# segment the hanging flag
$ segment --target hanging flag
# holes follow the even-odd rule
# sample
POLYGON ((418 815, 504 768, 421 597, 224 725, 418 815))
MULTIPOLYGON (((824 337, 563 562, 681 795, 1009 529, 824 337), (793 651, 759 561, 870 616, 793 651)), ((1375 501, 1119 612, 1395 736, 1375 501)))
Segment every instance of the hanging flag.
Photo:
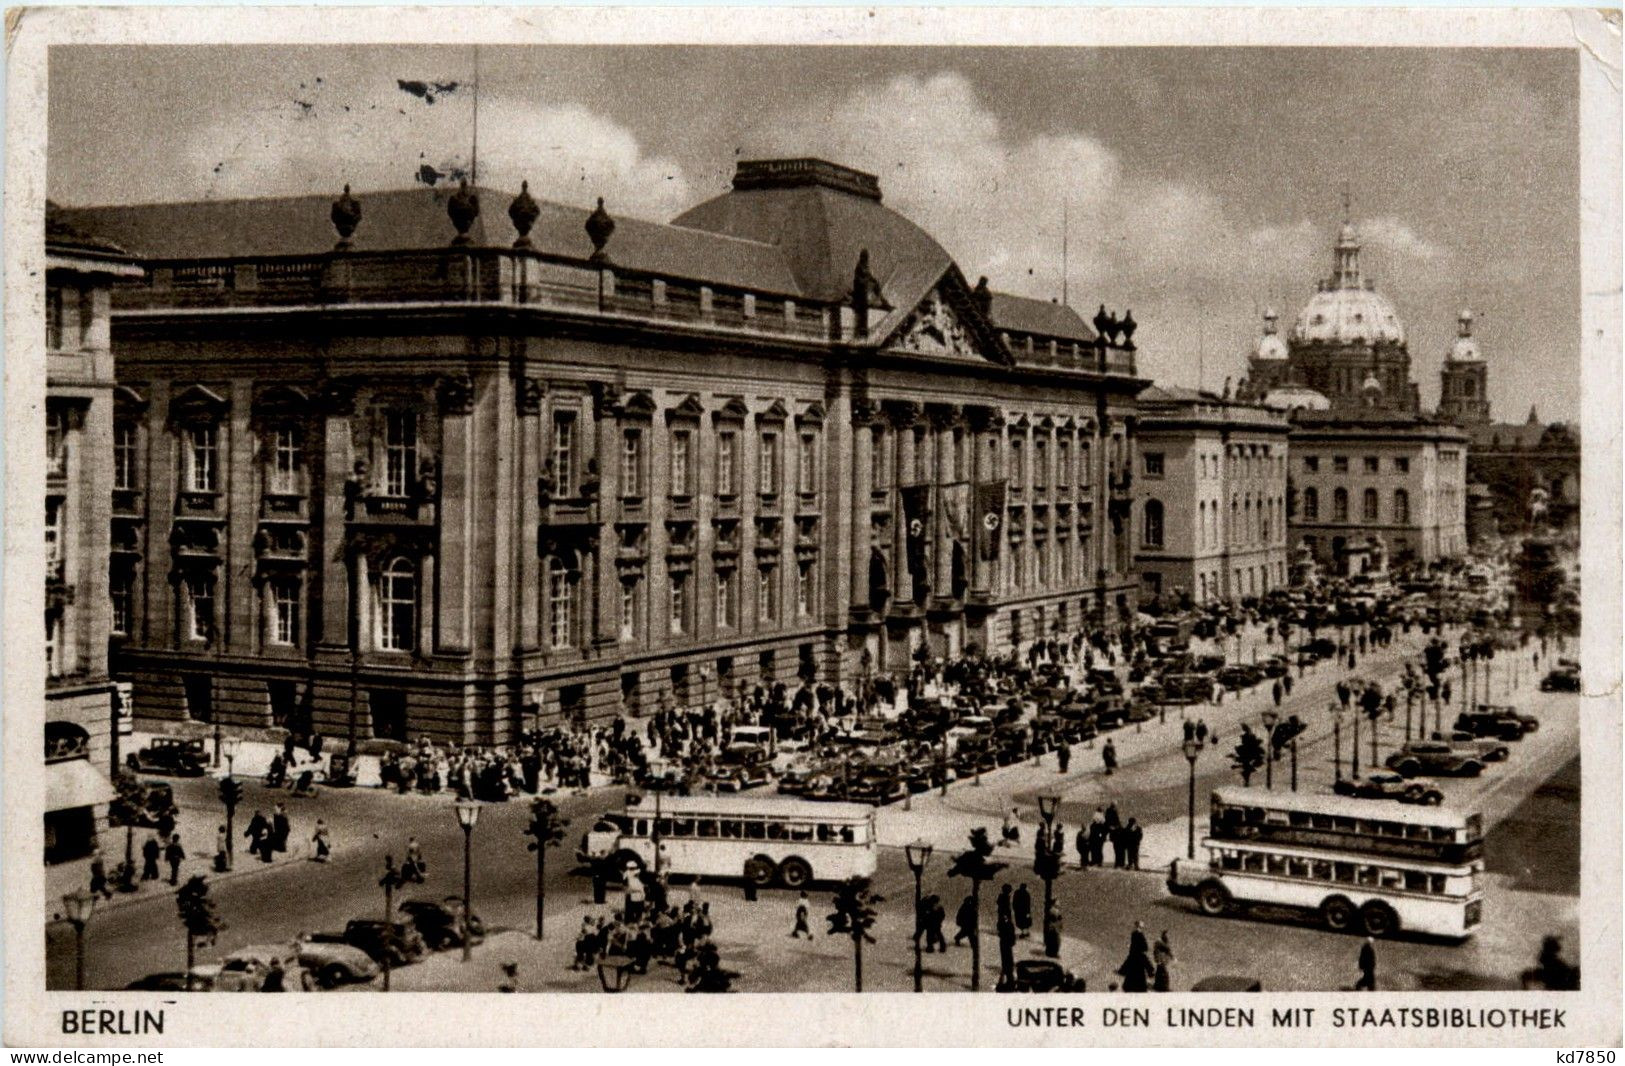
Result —
POLYGON ((929 538, 930 485, 916 485, 902 487, 900 492, 904 515, 906 546, 906 560, 917 597, 929 587, 929 571, 927 563, 927 546, 929 538))
POLYGON ((998 559, 1004 537, 1004 524, 1006 508, 1006 482, 982 482, 975 486, 974 529, 979 557, 985 560, 998 559))

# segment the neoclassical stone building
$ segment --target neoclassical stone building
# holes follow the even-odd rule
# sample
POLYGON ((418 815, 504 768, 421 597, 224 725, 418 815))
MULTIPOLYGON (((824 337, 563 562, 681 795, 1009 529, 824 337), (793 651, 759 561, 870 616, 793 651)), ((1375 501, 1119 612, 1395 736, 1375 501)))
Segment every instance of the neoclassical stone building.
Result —
POLYGON ((424 736, 499 743, 535 722, 702 701, 757 679, 850 681, 864 672, 904 668, 918 649, 1004 648, 1060 627, 1113 625, 1132 611, 1134 412, 1134 324, 1099 312, 1092 330, 1071 308, 972 286, 937 241, 883 204, 875 177, 815 159, 741 163, 732 190, 662 225, 480 188, 82 209, 69 214, 144 255, 147 279, 117 292, 112 325, 118 377, 111 594, 125 609, 114 662, 144 716, 307 729, 359 740, 424 736))

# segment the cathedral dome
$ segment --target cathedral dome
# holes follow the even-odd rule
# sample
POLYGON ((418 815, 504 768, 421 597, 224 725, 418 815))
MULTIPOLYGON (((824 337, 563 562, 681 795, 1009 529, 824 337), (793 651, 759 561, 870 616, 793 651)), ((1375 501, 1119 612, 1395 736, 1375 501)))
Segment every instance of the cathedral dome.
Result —
POLYGON ((1476 362, 1482 360, 1482 355, 1476 341, 1472 336, 1473 313, 1465 308, 1458 317, 1458 336, 1452 345, 1448 359, 1453 362, 1476 362))
POLYGON ((1318 289, 1301 311, 1292 331, 1292 340, 1300 343, 1377 344, 1404 345, 1405 330, 1392 303, 1368 281, 1361 278, 1358 261, 1360 246, 1356 229, 1347 221, 1340 230, 1335 250, 1335 266, 1332 276, 1319 284, 1318 289))

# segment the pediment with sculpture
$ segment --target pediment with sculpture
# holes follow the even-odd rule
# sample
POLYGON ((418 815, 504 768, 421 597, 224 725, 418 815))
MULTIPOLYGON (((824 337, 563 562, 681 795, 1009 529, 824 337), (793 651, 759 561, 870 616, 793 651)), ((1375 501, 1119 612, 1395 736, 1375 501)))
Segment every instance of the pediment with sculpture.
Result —
POLYGON ((902 323, 888 347, 921 355, 975 359, 986 358, 975 334, 958 312, 944 291, 944 286, 939 284, 931 290, 902 323))

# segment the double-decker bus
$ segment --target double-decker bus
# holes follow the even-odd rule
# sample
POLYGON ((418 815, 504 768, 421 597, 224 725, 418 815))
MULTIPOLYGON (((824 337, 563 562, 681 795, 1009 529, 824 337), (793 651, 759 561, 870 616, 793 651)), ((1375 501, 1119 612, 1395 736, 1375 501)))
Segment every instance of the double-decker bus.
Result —
POLYGON ((1315 913, 1328 929, 1388 936, 1403 931, 1462 940, 1482 921, 1482 820, 1478 814, 1464 815, 1440 808, 1406 806, 1396 802, 1225 788, 1213 793, 1210 834, 1201 841, 1208 858, 1174 860, 1167 883, 1172 894, 1193 897, 1203 914, 1218 915, 1237 910, 1253 913, 1271 909, 1315 913))
POLYGON ((605 813, 583 838, 578 860, 605 864, 614 872, 651 867, 671 874, 710 877, 745 877, 762 888, 776 883, 796 889, 815 881, 837 881, 874 874, 878 857, 873 808, 864 804, 813 802, 777 796, 659 796, 628 804, 624 811, 605 813))
POLYGON ((1228 787, 1214 790, 1211 799, 1209 832, 1211 839, 1357 851, 1394 857, 1458 863, 1470 862, 1482 856, 1483 831, 1481 814, 1462 814, 1443 808, 1424 809, 1391 801, 1228 787))

